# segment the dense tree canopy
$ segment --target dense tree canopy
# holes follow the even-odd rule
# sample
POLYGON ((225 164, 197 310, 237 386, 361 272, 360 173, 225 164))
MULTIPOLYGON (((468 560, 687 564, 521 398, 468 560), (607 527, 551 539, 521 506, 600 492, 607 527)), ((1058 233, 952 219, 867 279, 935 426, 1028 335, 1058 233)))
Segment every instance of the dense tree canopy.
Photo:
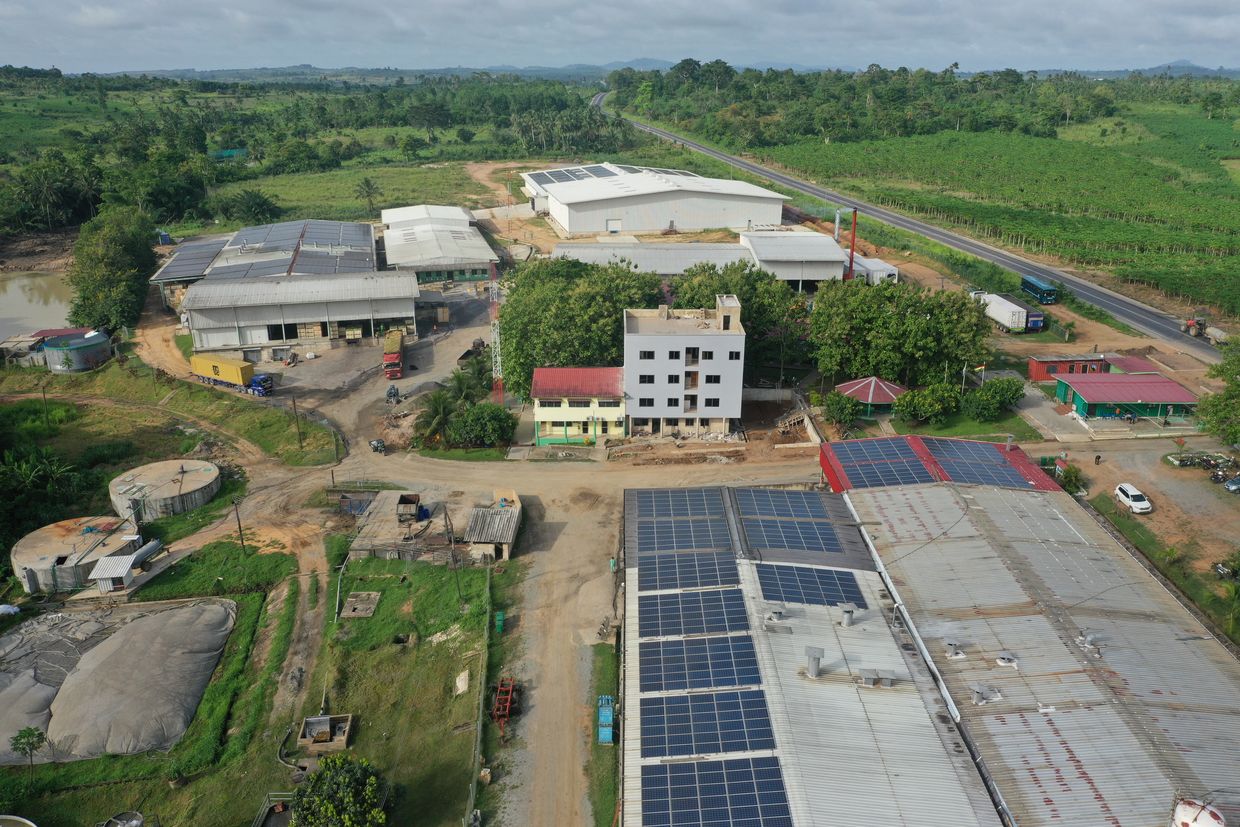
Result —
POLYGON ((521 398, 528 398, 534 368, 541 366, 618 366, 623 360, 624 309, 656 307, 662 298, 658 276, 636 273, 622 265, 590 265, 567 259, 531 261, 519 268, 500 314, 505 389, 521 398))
POLYGON ((1223 360, 1210 368, 1210 375, 1223 380, 1226 388, 1220 393, 1212 394, 1202 399, 1198 409, 1198 413, 1203 427, 1228 445, 1240 445, 1240 340, 1233 340, 1223 347, 1223 360))
POLYGON ((152 245, 155 237, 155 227, 149 216, 136 208, 117 207, 106 210, 84 225, 74 247, 74 260, 67 279, 74 293, 68 318, 72 324, 108 330, 113 333, 136 322, 142 308, 156 260, 152 245))
POLYGON ((984 358, 990 325, 980 305, 961 292, 926 292, 907 284, 886 284, 870 286, 854 282, 825 282, 819 288, 810 322, 810 339, 819 368, 830 384, 867 376, 877 376, 911 386, 943 381, 945 376, 958 376, 962 368, 984 358))
POLYGON ((319 827, 323 825, 339 825, 343 827, 381 827, 388 822, 381 806, 381 779, 377 770, 368 760, 347 754, 335 754, 322 757, 316 770, 308 775, 304 783, 296 790, 292 804, 292 827, 319 827))

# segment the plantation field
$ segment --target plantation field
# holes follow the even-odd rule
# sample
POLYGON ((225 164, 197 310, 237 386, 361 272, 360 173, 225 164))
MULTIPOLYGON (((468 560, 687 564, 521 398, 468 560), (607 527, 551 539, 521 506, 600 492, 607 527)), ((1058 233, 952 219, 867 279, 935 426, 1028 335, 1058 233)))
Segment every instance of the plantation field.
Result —
POLYGON ((1156 287, 1167 294, 1213 305, 1235 315, 1240 308, 1240 190, 1230 158, 1240 155, 1240 129, 1231 119, 1209 119, 1191 107, 1135 105, 1121 117, 1068 129, 1060 139, 1036 138, 1017 134, 944 132, 934 135, 826 145, 816 142, 766 148, 762 153, 773 161, 805 172, 819 182, 858 194, 880 204, 961 229, 976 236, 1114 274, 1121 279, 1156 287))

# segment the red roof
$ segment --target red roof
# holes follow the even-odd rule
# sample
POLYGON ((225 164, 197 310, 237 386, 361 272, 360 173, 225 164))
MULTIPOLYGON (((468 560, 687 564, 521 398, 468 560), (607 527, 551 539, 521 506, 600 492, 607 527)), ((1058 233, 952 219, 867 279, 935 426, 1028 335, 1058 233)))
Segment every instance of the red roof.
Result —
POLYGON ((1108 373, 1095 374, 1058 375, 1058 380, 1067 384, 1078 395, 1090 403, 1171 403, 1176 404, 1197 403, 1197 396, 1179 384, 1161 375, 1108 373))
POLYGON ((1141 373, 1159 373, 1158 367, 1150 360, 1142 356, 1113 354, 1106 356, 1106 362, 1112 366, 1128 374, 1141 373))
POLYGON ((34 332, 31 336, 35 338, 49 338, 77 334, 83 334, 91 332, 92 328, 60 328, 56 329, 45 329, 34 332))
POLYGON ((836 391, 868 404, 892 404, 896 398, 907 392, 907 388, 895 383, 887 381, 877 377, 868 377, 839 384, 834 387, 836 391))
POLYGON ((623 396, 623 368, 614 367, 539 367, 534 370, 531 393, 531 398, 564 398, 568 397, 587 398, 618 398, 623 396))

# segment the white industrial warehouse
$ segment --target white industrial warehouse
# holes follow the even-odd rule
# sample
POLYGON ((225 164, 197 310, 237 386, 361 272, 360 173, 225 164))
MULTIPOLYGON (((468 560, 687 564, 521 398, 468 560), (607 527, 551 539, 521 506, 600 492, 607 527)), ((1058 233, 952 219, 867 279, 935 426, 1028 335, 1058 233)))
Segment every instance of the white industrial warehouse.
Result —
POLYGON ((499 262, 499 258, 478 228, 471 212, 463 207, 435 205, 416 205, 382 210, 382 220, 385 227, 383 238, 386 261, 389 268, 415 273, 419 283, 454 281, 479 281, 489 278, 491 270, 499 262))
POLYGON ((415 333, 415 300, 420 295, 415 274, 377 270, 373 227, 364 223, 306 220, 243 228, 229 238, 184 245, 158 271, 151 281, 160 286, 166 305, 181 312, 191 331, 195 351, 233 352, 250 361, 280 357, 281 352, 292 344, 327 344, 371 339, 392 328, 415 333))
POLYGON ((523 189, 536 213, 547 214, 566 235, 582 234, 687 231, 721 228, 749 229, 780 226, 785 196, 747 182, 703 177, 688 171, 605 163, 522 173, 523 189))

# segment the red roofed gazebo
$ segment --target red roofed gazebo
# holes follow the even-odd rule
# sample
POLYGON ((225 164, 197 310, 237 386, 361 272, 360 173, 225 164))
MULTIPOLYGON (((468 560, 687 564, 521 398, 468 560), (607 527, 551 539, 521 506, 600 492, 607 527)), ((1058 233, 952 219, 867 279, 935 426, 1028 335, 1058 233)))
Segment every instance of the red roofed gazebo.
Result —
POLYGON ((898 384, 876 377, 867 377, 835 385, 835 390, 845 395, 858 400, 865 404, 865 414, 869 415, 876 412, 884 412, 889 411, 896 398, 906 393, 908 389, 898 384))

